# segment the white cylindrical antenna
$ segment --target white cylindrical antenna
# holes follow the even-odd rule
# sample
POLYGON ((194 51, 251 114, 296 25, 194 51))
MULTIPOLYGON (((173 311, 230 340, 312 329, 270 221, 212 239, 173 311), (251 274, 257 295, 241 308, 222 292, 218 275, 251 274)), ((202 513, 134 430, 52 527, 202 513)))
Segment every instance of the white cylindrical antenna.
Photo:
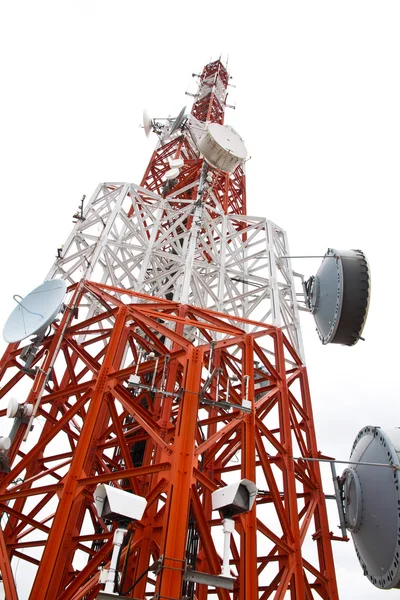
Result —
POLYGON ((247 402, 248 401, 249 385, 249 379, 250 379, 249 375, 245 375, 243 379, 244 379, 245 387, 245 396, 244 400, 247 402))
POLYGON ((250 376, 246 375, 242 378, 244 379, 245 389, 244 398, 242 402, 242 407, 248 409, 252 408, 251 407, 251 403, 248 398, 249 396, 249 386, 250 376))
POLYGON ((214 349, 215 343, 216 342, 212 341, 209 355, 208 370, 209 374, 211 372, 212 362, 214 349))
POLYGON ((221 369, 218 369, 217 372, 216 389, 216 399, 218 402, 219 396, 219 387, 220 377, 221 369))
POLYGON ((143 354, 143 348, 140 348, 138 356, 138 358, 134 375, 137 375, 139 366, 141 362, 143 354))
POLYGON ((229 564, 230 552, 230 546, 231 536, 234 530, 234 520, 229 518, 225 518, 222 522, 223 525, 224 541, 223 562, 221 575, 225 577, 231 577, 229 564))
POLYGON ((229 394, 230 384, 230 380, 228 376, 227 380, 226 393, 226 402, 229 402, 229 394))
POLYGON ((154 388, 155 381, 158 367, 159 359, 159 357, 158 356, 155 362, 155 366, 154 368, 152 380, 151 387, 154 388))
POLYGON ((117 528, 115 531, 113 541, 113 551, 109 569, 107 573, 107 578, 104 590, 107 594, 114 594, 115 582, 116 578, 116 574, 118 570, 118 562, 120 555, 120 550, 122 545, 124 541, 125 534, 127 533, 127 529, 121 528, 117 528))
POLYGON ((170 359, 170 355, 166 355, 164 362, 162 377, 161 382, 161 391, 163 391, 165 390, 166 372, 167 366, 170 359))
POLYGON ((0 436, 0 451, 8 451, 11 446, 11 442, 10 438, 0 436))

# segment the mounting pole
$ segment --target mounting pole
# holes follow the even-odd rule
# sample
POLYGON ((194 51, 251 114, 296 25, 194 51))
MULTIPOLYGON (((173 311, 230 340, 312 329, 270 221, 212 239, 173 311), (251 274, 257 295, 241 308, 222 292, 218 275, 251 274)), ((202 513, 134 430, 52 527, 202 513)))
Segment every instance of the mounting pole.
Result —
POLYGON ((225 518, 222 522, 223 526, 224 540, 224 544, 223 561, 221 575, 225 577, 230 577, 230 569, 229 565, 230 555, 230 543, 232 534, 234 530, 235 526, 234 520, 229 518, 225 518))

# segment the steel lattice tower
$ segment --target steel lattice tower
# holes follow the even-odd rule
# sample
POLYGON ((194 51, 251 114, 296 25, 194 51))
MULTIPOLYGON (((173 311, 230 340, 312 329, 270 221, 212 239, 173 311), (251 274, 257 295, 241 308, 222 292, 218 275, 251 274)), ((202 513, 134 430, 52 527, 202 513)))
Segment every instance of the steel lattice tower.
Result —
POLYGON ((12 395, 20 402, 18 412, 9 423, 11 447, 0 455, 2 529, 0 536, 0 564, 7 600, 19 598, 12 570, 15 560, 24 565, 31 599, 93 600, 103 587, 99 582, 99 568, 110 563, 114 527, 98 517, 92 497, 98 482, 111 484, 147 498, 147 508, 142 521, 132 524, 119 563, 125 597, 168 599, 217 597, 221 600, 338 598, 327 515, 318 462, 300 459, 318 457, 307 375, 303 360, 295 281, 285 232, 269 220, 247 215, 244 166, 240 166, 231 175, 210 167, 199 154, 198 141, 210 122, 223 123, 229 75, 219 60, 204 67, 191 114, 175 132, 172 119, 158 126, 159 142, 140 184, 101 183, 84 209, 46 278, 64 278, 70 286, 63 314, 42 341, 10 344, 0 362, 2 419, 12 395), (211 506, 211 493, 236 478, 254 480, 261 490, 251 511, 236 518, 236 531, 232 538, 230 568, 236 580, 233 592, 191 581, 191 572, 219 575, 221 571, 220 519, 211 506), (183 158, 183 165, 174 181, 164 178, 172 160, 183 158), (148 569, 157 560, 157 569, 148 569))

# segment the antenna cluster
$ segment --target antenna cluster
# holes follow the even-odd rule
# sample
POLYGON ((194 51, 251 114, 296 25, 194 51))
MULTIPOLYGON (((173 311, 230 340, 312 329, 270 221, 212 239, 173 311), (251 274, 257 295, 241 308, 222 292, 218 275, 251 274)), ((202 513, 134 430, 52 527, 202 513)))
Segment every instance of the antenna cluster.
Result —
POLYGON ((143 128, 147 137, 149 137, 151 132, 154 131, 157 135, 161 135, 167 132, 169 136, 171 136, 184 126, 186 118, 185 112, 187 107, 183 107, 177 117, 173 119, 170 118, 154 119, 151 118, 147 110, 143 110, 143 128), (162 121, 166 123, 160 122, 162 121))

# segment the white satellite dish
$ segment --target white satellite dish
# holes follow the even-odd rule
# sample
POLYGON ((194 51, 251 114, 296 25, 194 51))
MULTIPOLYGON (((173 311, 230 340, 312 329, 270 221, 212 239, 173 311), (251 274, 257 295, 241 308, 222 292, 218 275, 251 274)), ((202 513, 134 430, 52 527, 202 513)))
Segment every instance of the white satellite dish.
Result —
POLYGON ((166 180, 172 180, 177 178, 179 174, 179 169, 177 168, 172 168, 166 172, 165 175, 166 180))
POLYGON ((153 126, 152 120, 149 115, 146 109, 143 112, 143 126, 145 131, 146 137, 149 137, 150 133, 152 132, 153 126))
POLYGON ((175 159, 169 159, 169 163, 171 168, 177 168, 179 169, 183 167, 184 165, 184 161, 182 158, 179 158, 175 159))
POLYGON ((19 403, 16 397, 11 397, 8 403, 7 410, 6 414, 8 418, 14 418, 17 414, 19 407, 19 403))
POLYGON ((67 289, 67 285, 65 281, 60 279, 55 279, 47 281, 32 291, 24 298, 20 300, 16 300, 18 304, 9 317, 3 329, 3 337, 6 342, 11 343, 18 342, 34 334, 45 331, 49 324, 53 322, 60 311, 67 289))
POLYGON ((181 110, 179 114, 176 118, 173 124, 169 135, 171 135, 177 131, 181 126, 184 120, 185 116, 186 106, 181 109, 181 110))

